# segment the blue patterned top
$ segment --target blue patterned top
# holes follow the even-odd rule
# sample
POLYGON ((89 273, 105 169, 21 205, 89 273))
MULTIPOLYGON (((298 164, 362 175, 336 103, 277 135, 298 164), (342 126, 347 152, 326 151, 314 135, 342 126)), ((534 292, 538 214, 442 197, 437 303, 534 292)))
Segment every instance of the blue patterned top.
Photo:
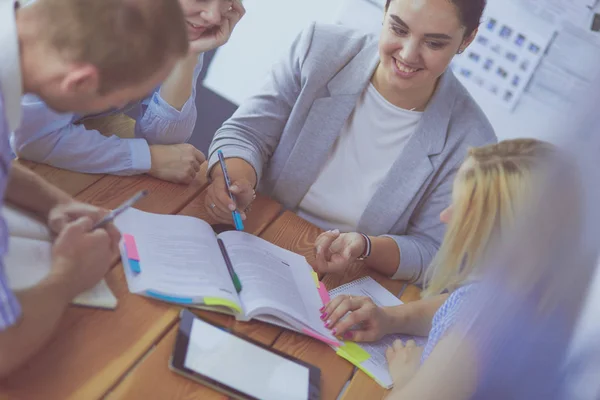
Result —
POLYGON ((473 284, 469 284, 459 288, 452 293, 436 313, 432 321, 432 328, 429 334, 428 341, 422 353, 421 364, 423 364, 439 341, 446 335, 449 330, 455 323, 457 319, 459 311, 473 284))

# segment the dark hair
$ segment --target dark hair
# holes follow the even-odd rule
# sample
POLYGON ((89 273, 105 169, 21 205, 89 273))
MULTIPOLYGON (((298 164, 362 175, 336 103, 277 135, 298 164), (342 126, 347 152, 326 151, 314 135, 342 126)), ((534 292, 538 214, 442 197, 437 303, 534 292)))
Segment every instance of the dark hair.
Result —
MULTIPOLYGON (((466 28, 465 36, 469 36, 478 28, 487 0, 448 0, 457 8, 462 25, 466 28)), ((385 10, 387 11, 392 0, 386 0, 385 10)))

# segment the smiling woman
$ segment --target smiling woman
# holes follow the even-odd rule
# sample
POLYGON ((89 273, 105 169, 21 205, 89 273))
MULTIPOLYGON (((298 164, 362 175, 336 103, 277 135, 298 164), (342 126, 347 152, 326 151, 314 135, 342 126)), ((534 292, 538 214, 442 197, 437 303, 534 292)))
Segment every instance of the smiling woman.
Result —
POLYGON ((274 66, 262 91, 249 98, 217 132, 209 151, 209 172, 212 182, 206 198, 207 212, 219 221, 230 222, 232 208, 236 207, 243 213, 251 203, 255 187, 325 230, 335 230, 323 234, 316 242, 317 268, 323 272, 341 272, 357 260, 394 278, 419 281, 439 246, 445 230, 437 215, 449 204, 453 178, 469 147, 487 144, 496 140, 493 130, 483 113, 448 68, 453 56, 467 47, 473 38, 485 4, 485 0, 392 0, 387 2, 382 31, 378 38, 338 25, 313 24, 298 36, 287 55, 274 66), (232 204, 224 185, 220 168, 214 168, 218 149, 224 153, 237 204, 232 204))

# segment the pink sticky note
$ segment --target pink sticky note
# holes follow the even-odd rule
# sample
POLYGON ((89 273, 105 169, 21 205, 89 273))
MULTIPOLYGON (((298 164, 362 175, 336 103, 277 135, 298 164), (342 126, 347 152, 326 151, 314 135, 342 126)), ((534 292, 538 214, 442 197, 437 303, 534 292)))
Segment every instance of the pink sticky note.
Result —
POLYGON ((319 294, 324 305, 328 304, 330 301, 330 297, 326 288, 322 281, 318 288, 318 290, 319 294))
POLYGON ((133 260, 140 261, 140 260, 135 240, 133 236, 129 234, 122 234, 122 237, 124 241, 126 253, 128 258, 133 260))
POLYGON ((340 346, 339 342, 329 338, 323 336, 311 331, 306 328, 303 328, 302 332, 307 335, 315 339, 336 347, 340 346))

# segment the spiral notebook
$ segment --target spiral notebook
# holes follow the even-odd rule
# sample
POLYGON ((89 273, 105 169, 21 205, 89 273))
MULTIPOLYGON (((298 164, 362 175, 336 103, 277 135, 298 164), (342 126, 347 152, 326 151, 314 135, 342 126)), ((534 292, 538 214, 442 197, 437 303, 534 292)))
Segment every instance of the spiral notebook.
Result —
MULTIPOLYGON (((393 386, 393 382, 388 369, 385 354, 387 348, 390 347, 395 340, 399 339, 405 342, 410 339, 414 339, 418 346, 424 346, 427 341, 427 337, 416 337, 407 335, 396 334, 386 336, 379 341, 370 343, 355 343, 370 356, 366 359, 356 359, 352 357, 346 357, 342 354, 339 354, 355 365, 387 390, 393 386)), ((404 303, 386 289, 370 277, 364 277, 329 291, 330 298, 334 298, 340 295, 365 296, 370 297, 376 305, 383 307, 396 306, 404 303)))

